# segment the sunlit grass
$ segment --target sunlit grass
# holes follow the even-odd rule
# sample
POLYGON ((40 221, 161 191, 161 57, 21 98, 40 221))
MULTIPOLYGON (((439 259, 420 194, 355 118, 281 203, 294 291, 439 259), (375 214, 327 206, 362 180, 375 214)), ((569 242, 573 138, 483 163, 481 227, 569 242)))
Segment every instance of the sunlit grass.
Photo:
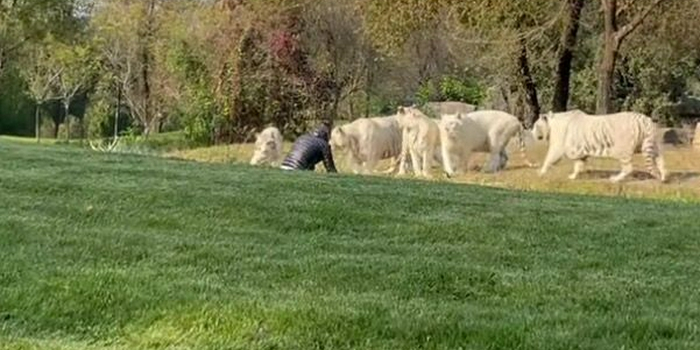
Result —
MULTIPOLYGON (((510 148, 510 160, 506 170, 498 174, 484 174, 477 170, 486 160, 486 155, 479 153, 474 156, 472 162, 474 170, 462 176, 450 179, 446 178, 438 168, 434 172, 435 181, 443 181, 474 184, 514 189, 549 192, 604 195, 643 198, 655 198, 681 200, 700 200, 700 150, 689 147, 669 147, 665 149, 664 155, 667 168, 671 174, 668 183, 662 184, 650 178, 646 172, 641 154, 634 157, 635 172, 628 180, 620 184, 612 184, 607 179, 619 170, 619 162, 609 159, 591 159, 588 163, 586 172, 582 173, 580 179, 572 181, 567 178, 572 169, 572 162, 565 160, 550 170, 546 177, 538 177, 537 168, 527 168, 519 153, 510 148)), ((207 162, 248 162, 253 152, 253 144, 233 144, 178 151, 167 154, 171 157, 207 162)), ((541 163, 546 153, 546 145, 538 142, 528 152, 531 160, 541 163)), ((350 172, 342 154, 336 154, 339 171, 350 172)), ((291 143, 285 143, 285 152, 291 148, 291 143)), ((389 163, 385 162, 381 165, 385 170, 389 163)))
MULTIPOLYGON (((396 123, 403 127, 429 123, 416 108, 435 118, 448 111, 424 105, 428 101, 468 101, 486 114, 483 121, 469 113, 454 114, 455 132, 481 133, 481 123, 508 127, 506 117, 483 109, 509 109, 527 124, 552 109, 648 111, 658 123, 686 124, 700 117, 700 0, 403 1, 161 0, 0 0, 0 132, 53 135, 71 140, 0 137, 0 350, 700 350, 700 149, 667 148, 668 184, 647 177, 641 156, 635 157, 636 173, 624 183, 614 184, 607 179, 620 170, 617 160, 591 160, 580 180, 567 179, 573 163, 565 160, 543 177, 511 150, 509 166, 494 175, 479 172, 486 155, 475 155, 470 173, 449 179, 436 167, 431 177, 352 174, 342 154, 335 156, 341 174, 249 166, 252 144, 196 146, 230 140, 249 141, 260 127, 274 123, 287 135, 313 130, 320 122, 399 112, 396 123), (105 138, 99 147, 71 136, 105 138)), ((590 118, 573 111, 569 116, 547 117, 555 135, 609 141, 617 136, 651 135, 651 120, 638 113, 590 118)), ((541 143, 530 152, 531 159, 541 164, 545 148, 541 143)), ((368 138, 383 123, 368 122, 368 138)))
POLYGON ((60 143, 60 141, 55 139, 49 138, 42 138, 37 142, 38 140, 34 137, 11 136, 9 135, 0 135, 0 140, 11 141, 17 143, 37 143, 50 145, 60 143))
POLYGON ((698 205, 676 202, 521 192, 467 185, 375 177, 287 172, 235 164, 200 163, 126 154, 105 154, 77 148, 0 141, 0 350, 242 349, 249 350, 361 349, 366 350, 422 349, 564 350, 575 349, 697 349, 700 345, 697 323, 700 314, 698 205))

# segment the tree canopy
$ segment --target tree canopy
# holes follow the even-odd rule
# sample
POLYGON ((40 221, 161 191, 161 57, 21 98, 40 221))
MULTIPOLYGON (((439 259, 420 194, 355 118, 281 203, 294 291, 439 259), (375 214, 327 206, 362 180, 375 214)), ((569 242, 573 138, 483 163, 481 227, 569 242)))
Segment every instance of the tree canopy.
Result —
POLYGON ((398 105, 431 101, 454 100, 512 112, 528 126, 545 111, 577 108, 592 112, 634 110, 652 115, 662 123, 673 124, 694 116, 673 114, 671 106, 700 93, 700 26, 695 19, 700 7, 696 0, 465 0, 346 0, 203 0, 199 1, 177 0, 0 0, 0 133, 57 137, 60 125, 76 120, 83 134, 103 138, 119 133, 149 134, 181 129, 191 142, 203 144, 247 141, 255 130, 274 123, 288 135, 297 135, 322 119, 349 119, 392 112, 398 105), (73 104, 86 107, 83 113, 76 111, 73 104))

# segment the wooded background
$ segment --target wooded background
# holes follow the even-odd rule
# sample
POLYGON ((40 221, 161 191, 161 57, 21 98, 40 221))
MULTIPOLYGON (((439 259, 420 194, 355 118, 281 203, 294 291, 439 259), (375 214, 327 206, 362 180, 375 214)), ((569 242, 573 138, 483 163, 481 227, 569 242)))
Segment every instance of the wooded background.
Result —
POLYGON ((642 112, 669 126, 693 122, 700 112, 695 96, 700 96, 700 0, 180 0, 0 0, 0 134, 64 138, 109 137, 115 133, 144 135, 181 130, 189 142, 196 145, 247 141, 254 130, 274 123, 288 136, 297 135, 321 119, 349 119, 392 112, 398 105, 449 100, 510 111, 529 125, 542 113, 576 108, 597 113, 630 110, 642 112))

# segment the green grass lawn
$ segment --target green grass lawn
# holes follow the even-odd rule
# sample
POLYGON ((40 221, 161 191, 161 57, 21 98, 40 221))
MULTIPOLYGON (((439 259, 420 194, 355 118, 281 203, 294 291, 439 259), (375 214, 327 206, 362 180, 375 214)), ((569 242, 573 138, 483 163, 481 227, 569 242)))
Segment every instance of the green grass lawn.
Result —
POLYGON ((0 349, 597 349, 700 349, 700 206, 680 203, 518 192, 464 185, 381 178, 285 172, 226 164, 206 164, 142 156, 100 154, 72 147, 26 144, 0 140, 0 349))

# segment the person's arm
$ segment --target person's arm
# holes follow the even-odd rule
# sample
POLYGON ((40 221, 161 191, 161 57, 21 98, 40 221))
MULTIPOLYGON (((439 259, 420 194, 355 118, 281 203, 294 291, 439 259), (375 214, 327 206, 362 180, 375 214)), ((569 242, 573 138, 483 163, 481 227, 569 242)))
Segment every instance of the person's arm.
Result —
POLYGON ((337 170, 335 166, 330 145, 326 143, 324 148, 323 149, 323 162, 327 172, 332 173, 337 173, 337 170))

